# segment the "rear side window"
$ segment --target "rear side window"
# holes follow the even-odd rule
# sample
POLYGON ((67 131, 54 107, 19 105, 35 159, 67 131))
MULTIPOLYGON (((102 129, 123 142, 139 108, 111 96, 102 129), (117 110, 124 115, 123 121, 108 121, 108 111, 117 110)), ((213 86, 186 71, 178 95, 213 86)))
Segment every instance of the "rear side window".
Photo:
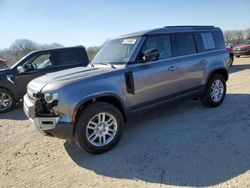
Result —
POLYGON ((178 56, 192 54, 196 53, 196 48, 194 40, 192 33, 176 33, 174 34, 173 35, 173 41, 175 45, 175 55, 178 56))
POLYGON ((214 32, 210 32, 196 33, 195 35, 195 39, 198 51, 199 52, 209 51, 212 50, 221 49, 225 48, 224 40, 221 32, 217 31, 212 31, 214 32))
POLYGON ((203 42, 204 50, 210 50, 215 48, 215 44, 214 39, 212 33, 202 33, 201 36, 203 42))
POLYGON ((225 43, 224 38, 222 32, 218 31, 217 31, 213 32, 213 34, 215 43, 216 49, 225 49, 225 43))
POLYGON ((81 58, 79 50, 66 50, 64 51, 60 51, 55 53, 51 59, 52 59, 52 63, 54 66, 58 66, 75 64, 80 64, 81 62, 81 58))
POLYGON ((152 49, 156 49, 158 50, 160 55, 159 59, 163 59, 165 58, 172 57, 171 36, 170 38, 170 35, 157 35, 153 36, 148 36, 145 42, 142 47, 142 54, 144 54, 147 50, 152 49))

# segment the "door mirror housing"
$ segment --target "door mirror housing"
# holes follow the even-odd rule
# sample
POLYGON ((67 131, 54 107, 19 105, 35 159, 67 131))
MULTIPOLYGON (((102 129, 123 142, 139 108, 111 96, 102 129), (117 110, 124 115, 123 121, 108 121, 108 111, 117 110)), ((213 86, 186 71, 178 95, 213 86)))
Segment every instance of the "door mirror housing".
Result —
POLYGON ((17 68, 17 72, 19 73, 23 73, 27 70, 22 66, 18 66, 17 68))
POLYGON ((160 55, 158 50, 156 49, 148 49, 150 50, 146 50, 143 56, 143 61, 146 62, 150 61, 154 61, 158 60, 160 55))

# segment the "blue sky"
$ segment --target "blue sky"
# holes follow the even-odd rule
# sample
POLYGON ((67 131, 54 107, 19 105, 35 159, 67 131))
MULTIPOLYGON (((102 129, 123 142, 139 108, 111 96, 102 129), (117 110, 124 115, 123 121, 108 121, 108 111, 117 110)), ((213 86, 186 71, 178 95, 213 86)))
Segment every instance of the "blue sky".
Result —
POLYGON ((10 46, 14 40, 26 38, 41 43, 48 43, 57 42, 67 46, 78 45, 91 46, 100 45, 109 38, 136 31, 160 27, 168 25, 215 25, 220 27, 225 30, 250 28, 250 0, 239 0, 235 1, 227 0, 157 0, 99 0, 0 0, 0 21, 1 25, 0 34, 0 48, 5 48, 10 46))

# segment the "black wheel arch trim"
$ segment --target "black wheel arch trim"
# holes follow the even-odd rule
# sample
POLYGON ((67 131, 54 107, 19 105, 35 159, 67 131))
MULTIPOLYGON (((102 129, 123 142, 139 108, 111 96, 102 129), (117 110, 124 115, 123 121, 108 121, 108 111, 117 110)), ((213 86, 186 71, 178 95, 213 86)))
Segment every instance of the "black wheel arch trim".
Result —
POLYGON ((11 89, 5 86, 0 85, 0 89, 4 89, 8 91, 14 96, 14 100, 17 100, 18 98, 18 96, 16 92, 15 92, 11 89))
POLYGON ((78 103, 74 109, 73 112, 72 116, 73 114, 72 120, 73 118, 73 123, 77 122, 76 121, 76 117, 78 116, 78 113, 81 108, 86 102, 91 101, 95 102, 99 98, 108 97, 112 97, 118 100, 120 104, 122 109, 118 108, 119 110, 123 110, 121 112, 123 116, 125 121, 127 120, 128 113, 127 112, 125 106, 120 97, 120 96, 114 93, 102 93, 104 94, 99 94, 95 95, 85 98, 79 102, 78 103))
POLYGON ((218 68, 211 70, 207 76, 206 80, 206 84, 207 84, 209 79, 210 79, 211 75, 217 72, 222 71, 225 73, 226 73, 226 75, 221 75, 224 77, 225 76, 225 81, 227 81, 229 77, 229 75, 228 70, 224 67, 218 67, 218 68))

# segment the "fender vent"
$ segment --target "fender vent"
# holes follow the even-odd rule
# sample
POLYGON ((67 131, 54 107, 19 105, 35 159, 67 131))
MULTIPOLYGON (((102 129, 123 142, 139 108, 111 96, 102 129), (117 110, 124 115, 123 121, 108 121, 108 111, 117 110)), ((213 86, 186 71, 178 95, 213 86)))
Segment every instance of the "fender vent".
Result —
POLYGON ((125 72, 125 80, 127 92, 130 94, 135 94, 134 82, 133 73, 132 71, 128 71, 130 72, 125 72))

